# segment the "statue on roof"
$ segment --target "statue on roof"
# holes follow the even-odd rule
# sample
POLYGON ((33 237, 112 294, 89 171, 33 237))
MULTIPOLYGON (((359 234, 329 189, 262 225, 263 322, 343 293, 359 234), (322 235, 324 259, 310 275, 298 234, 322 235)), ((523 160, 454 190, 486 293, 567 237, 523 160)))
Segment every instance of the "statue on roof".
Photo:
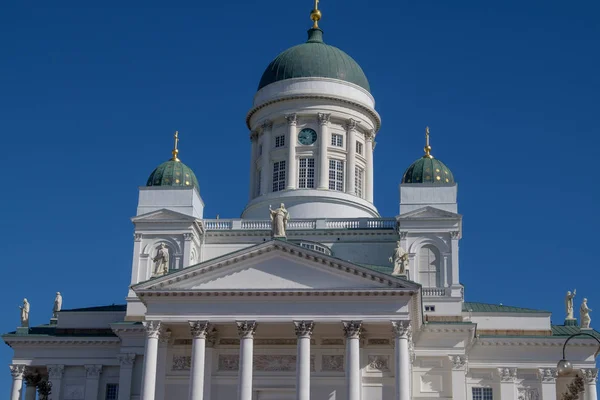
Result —
POLYGON ((290 217, 288 212, 285 207, 284 203, 281 203, 279 208, 273 210, 269 205, 269 209, 271 224, 271 234, 273 238, 286 238, 286 234, 287 224, 290 217))
POLYGON ((574 311, 573 300, 576 294, 576 289, 574 289, 572 294, 570 290, 567 292, 565 300, 566 312, 567 314, 566 319, 574 319, 574 311))
POLYGON ((591 318, 589 314, 592 310, 587 305, 587 298, 584 298, 582 303, 580 307, 580 317, 581 329, 590 329, 591 318))
POLYGON ((157 253, 153 260, 156 264, 155 265, 153 276, 156 277, 164 275, 168 273, 169 267, 169 251, 165 243, 161 243, 158 248, 157 253))
POLYGON ((20 315, 21 321, 21 327, 29 327, 29 319, 30 305, 27 299, 25 297, 23 300, 23 305, 18 307, 21 311, 20 315))
POLYGON ((394 267, 392 275, 405 275, 409 265, 409 255, 401 246, 401 242, 397 241, 396 247, 391 257, 389 257, 389 262, 393 263, 394 267))
POLYGON ((56 319, 57 318, 58 318, 57 314, 60 310, 61 312, 62 304, 62 296, 60 292, 57 292, 56 295, 54 302, 53 310, 53 314, 52 318, 56 319))

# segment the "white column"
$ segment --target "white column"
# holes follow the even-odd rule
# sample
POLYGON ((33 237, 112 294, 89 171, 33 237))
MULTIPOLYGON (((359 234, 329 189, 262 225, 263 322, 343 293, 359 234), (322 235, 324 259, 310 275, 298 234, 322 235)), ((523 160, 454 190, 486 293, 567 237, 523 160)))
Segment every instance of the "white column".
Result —
POLYGON ((117 357, 119 361, 120 365, 119 378, 119 385, 118 400, 131 400, 131 391, 132 379, 133 367, 135 362, 136 354, 134 353, 127 353, 125 354, 119 354, 117 357))
POLYGON ((29 372, 26 368, 26 372, 24 378, 26 385, 25 396, 25 400, 36 400, 36 391, 37 387, 36 384, 36 380, 40 378, 37 372, 29 370, 29 372))
POLYGON ((538 371, 539 377, 541 381, 541 400, 557 400, 556 391, 556 379, 557 373, 556 369, 552 368, 540 368, 538 371))
POLYGON ((412 330, 410 321, 392 321, 392 326, 395 338, 395 396, 394 400, 408 400, 411 398, 410 391, 410 365, 409 342, 411 340, 412 330))
POLYGON ((213 348, 216 342, 216 331, 213 326, 209 331, 206 341, 205 368, 204 366, 205 373, 204 384, 204 400, 210 400, 212 392, 212 380, 213 358, 213 348))
POLYGON ((361 379, 360 356, 360 336, 362 329, 362 321, 343 321, 343 327, 346 340, 346 376, 347 398, 349 400, 360 400, 361 396, 361 379))
POLYGON ((266 120, 262 126, 262 142, 261 177, 261 195, 264 195, 270 192, 269 188, 270 178, 272 174, 272 169, 270 159, 271 147, 272 125, 272 121, 266 120))
POLYGON ((452 285, 460 285, 459 272, 459 242, 460 234, 457 230, 452 232, 450 232, 451 238, 451 249, 452 255, 451 253, 452 260, 451 258, 452 270, 452 285))
POLYGON ((192 353, 190 379, 190 387, 189 400, 203 400, 204 394, 205 363, 206 343, 206 339, 209 327, 208 321, 189 321, 190 328, 192 336, 192 353))
POLYGON ((98 395, 99 383, 100 375, 102 371, 102 365, 85 365, 86 376, 85 385, 85 400, 98 400, 98 395))
POLYGON ((288 163, 286 173, 287 173, 286 180, 286 189, 297 189, 296 151, 297 119, 297 114, 286 115, 286 119, 288 124, 287 145, 288 143, 288 158, 287 156, 288 163))
POLYGON ((329 172, 328 158, 329 134, 328 126, 330 119, 330 114, 318 113, 318 119, 320 131, 318 132, 319 152, 319 163, 318 169, 319 173, 318 178, 318 189, 328 189, 329 187, 328 170, 329 172))
POLYGON ((295 328, 295 332, 297 336, 297 357, 296 380, 296 400, 310 400, 310 375, 311 371, 310 366, 310 357, 311 337, 314 326, 314 321, 294 321, 295 328))
POLYGON ((13 400, 21 400, 21 395, 23 383, 23 376, 25 371, 26 365, 21 365, 14 364, 9 366, 11 372, 12 378, 11 396, 10 399, 13 400))
POLYGON ((161 324, 160 321, 148 321, 143 323, 146 329, 146 340, 145 353, 143 367, 141 400, 155 400, 157 363, 158 355, 158 345, 159 333, 161 324))
POLYGON ((374 136, 374 132, 375 131, 371 130, 365 134, 365 151, 366 163, 365 180, 366 200, 373 203, 373 180, 374 182, 373 155, 374 148, 373 146, 374 136))
POLYGON ((171 342, 171 331, 164 326, 162 323, 159 332, 157 356, 157 361, 155 395, 155 399, 165 399, 165 383, 167 371, 167 361, 168 347, 171 342))
POLYGON ((452 399, 467 399, 466 383, 467 357, 464 355, 453 355, 449 357, 452 368, 452 374, 451 378, 452 384, 452 399))
POLYGON ((586 400, 598 400, 597 393, 597 389, 596 384, 598 377, 598 368, 592 368, 590 369, 584 369, 581 371, 586 384, 585 392, 586 400))
POLYGON ((252 400, 253 390, 253 340, 257 325, 255 321, 236 321, 239 337, 240 335, 240 352, 239 363, 238 386, 238 400, 252 400))
POLYGON ((250 173, 249 188, 249 200, 251 200, 255 197, 256 193, 256 189, 257 181, 256 182, 257 174, 256 164, 257 156, 257 152, 258 144, 257 146, 258 138, 258 133, 255 131, 251 131, 250 136, 251 147, 250 164, 249 175, 250 173))
POLYGON ((500 368, 497 368, 498 374, 500 378, 500 400, 517 400, 517 388, 516 384, 517 374, 517 368, 511 368, 504 367, 500 368))
POLYGON ((357 125, 358 127, 359 122, 353 119, 349 119, 346 124, 347 137, 346 138, 347 159, 346 166, 346 193, 350 194, 355 195, 355 177, 356 155, 356 138, 355 140, 357 125))
POLYGON ((62 381, 64 370, 64 365, 47 365, 47 367, 49 378, 49 382, 51 383, 52 391, 50 396, 50 400, 61 400, 61 395, 62 381))

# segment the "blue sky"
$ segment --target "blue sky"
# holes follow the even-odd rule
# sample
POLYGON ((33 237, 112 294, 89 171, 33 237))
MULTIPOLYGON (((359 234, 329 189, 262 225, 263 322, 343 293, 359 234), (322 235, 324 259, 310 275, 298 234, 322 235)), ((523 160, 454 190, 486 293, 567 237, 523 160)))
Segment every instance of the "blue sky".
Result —
MULTIPOLYGON (((55 291, 63 292, 65 309, 123 302, 129 282, 133 241, 130 218, 135 212, 138 185, 143 185, 153 168, 170 157, 173 130, 181 131, 181 159, 196 171, 207 217, 239 217, 247 199, 247 169, 250 146, 244 121, 264 68, 280 51, 305 40, 312 0, 277 1, 181 2, 146 2, 104 2, 102 8, 67 0, 58 8, 36 1, 4 3, 0 21, 0 123, 4 185, 0 200, 1 244, 6 282, 0 296, 4 308, 0 331, 13 331, 19 322, 17 307, 24 296, 30 300, 32 325, 49 322, 55 291)), ((461 245, 461 281, 466 285, 466 300, 553 310, 553 323, 563 322, 565 291, 577 288, 577 307, 585 295, 592 309, 600 303, 597 293, 598 267, 597 245, 599 164, 595 159, 599 146, 600 35, 599 2, 519 1, 486 2, 322 0, 324 40, 354 56, 367 74, 383 123, 375 153, 375 202, 382 215, 393 216, 398 212, 398 185, 405 168, 422 154, 424 126, 431 126, 432 153, 451 168, 459 184, 459 210, 464 216, 464 233, 461 245)), ((12 352, 6 345, 0 349, 0 364, 8 365, 12 352)), ((0 376, 0 387, 9 389, 8 367, 0 376)))

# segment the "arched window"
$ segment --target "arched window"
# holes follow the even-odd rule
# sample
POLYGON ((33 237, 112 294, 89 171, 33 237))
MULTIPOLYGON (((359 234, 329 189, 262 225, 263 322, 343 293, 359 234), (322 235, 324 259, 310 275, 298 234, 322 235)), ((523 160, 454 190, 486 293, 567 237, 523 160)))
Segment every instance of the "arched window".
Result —
POLYGON ((425 287, 441 287, 439 280, 440 276, 440 256, 438 251, 433 245, 424 245, 419 251, 419 257, 418 261, 419 269, 419 283, 425 287))

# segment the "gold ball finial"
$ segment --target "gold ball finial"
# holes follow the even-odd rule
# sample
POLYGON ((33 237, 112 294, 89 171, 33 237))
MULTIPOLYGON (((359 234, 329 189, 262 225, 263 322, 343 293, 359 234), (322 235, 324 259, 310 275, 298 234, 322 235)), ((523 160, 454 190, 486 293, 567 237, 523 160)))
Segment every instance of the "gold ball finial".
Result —
POLYGON ((319 0, 315 0, 315 4, 314 8, 311 12, 310 17, 313 22, 314 22, 313 27, 313 29, 318 29, 318 21, 322 18, 322 14, 320 10, 318 8, 319 0))
POLYGON ((424 148, 425 154, 423 157, 424 158, 430 158, 430 159, 434 158, 431 154, 431 147, 429 141, 429 139, 430 133, 428 125, 426 128, 426 144, 424 148))
POLYGON ((174 147, 172 151, 172 156, 171 160, 174 161, 180 161, 178 157, 179 150, 178 149, 178 141, 179 143, 178 131, 176 131, 174 135, 174 147))

